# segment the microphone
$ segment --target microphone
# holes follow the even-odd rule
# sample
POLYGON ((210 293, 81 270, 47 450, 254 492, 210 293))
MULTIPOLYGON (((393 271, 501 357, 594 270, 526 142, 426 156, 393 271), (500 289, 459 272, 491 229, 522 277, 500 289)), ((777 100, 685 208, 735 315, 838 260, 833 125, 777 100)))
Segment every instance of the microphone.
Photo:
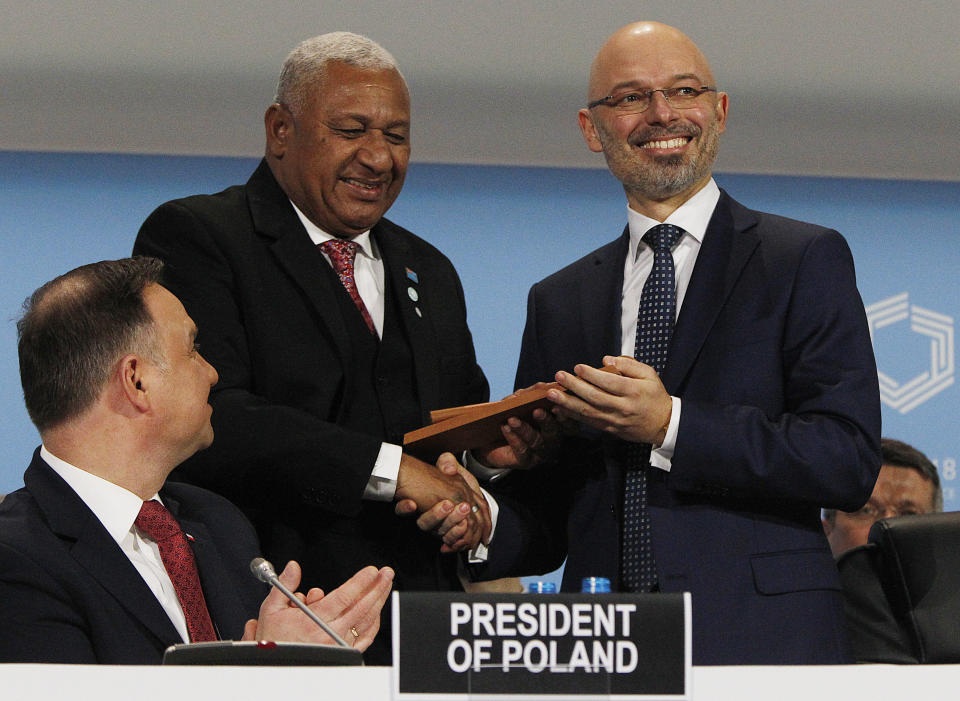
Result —
POLYGON ((353 650, 351 646, 346 642, 325 622, 287 588, 280 581, 271 563, 262 557, 257 557, 250 562, 250 569, 253 575, 261 581, 279 589, 285 596, 297 606, 341 647, 353 650))

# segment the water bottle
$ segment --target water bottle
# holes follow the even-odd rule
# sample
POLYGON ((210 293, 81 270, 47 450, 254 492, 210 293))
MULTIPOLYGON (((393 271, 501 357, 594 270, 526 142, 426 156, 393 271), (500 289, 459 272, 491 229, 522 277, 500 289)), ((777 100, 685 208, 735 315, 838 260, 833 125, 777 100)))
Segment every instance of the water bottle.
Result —
POLYGON ((548 594, 557 594, 557 587, 554 582, 536 581, 528 583, 527 590, 528 593, 548 594))
POLYGON ((604 577, 586 577, 582 579, 581 586, 581 593, 611 593, 611 584, 609 579, 604 577))

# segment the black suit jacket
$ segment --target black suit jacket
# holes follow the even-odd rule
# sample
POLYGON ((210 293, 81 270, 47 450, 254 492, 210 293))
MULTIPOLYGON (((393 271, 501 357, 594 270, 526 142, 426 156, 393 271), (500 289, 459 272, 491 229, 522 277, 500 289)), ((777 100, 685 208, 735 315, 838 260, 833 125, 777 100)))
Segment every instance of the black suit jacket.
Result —
MULTIPOLYGON (((820 523, 820 506, 854 510, 868 499, 879 470, 880 405, 876 369, 862 302, 856 288, 852 258, 844 239, 835 231, 746 209, 723 192, 706 233, 673 335, 667 364, 661 376, 667 391, 683 400, 672 470, 649 469, 649 500, 653 542, 661 590, 692 592, 694 660, 697 664, 830 663, 847 659, 838 578, 820 523)), ((514 478, 519 500, 502 499, 491 564, 479 573, 486 577, 551 570, 567 558, 563 588, 576 588, 581 577, 597 575, 619 580, 619 542, 624 474, 623 443, 594 436, 572 440, 561 463, 514 478)), ((516 385, 526 386, 579 363, 600 364, 602 356, 620 354, 620 300, 628 234, 623 236, 533 286, 531 292, 516 385)))
MULTIPOLYGON (((0 653, 0 662, 159 664, 167 646, 183 642, 155 595, 97 518, 69 486, 37 454, 23 476, 25 487, 11 494, 0 505, 0 653)), ((220 496, 190 485, 169 484, 160 493, 165 504, 193 539, 192 545, 210 615, 222 639, 240 639, 246 619, 256 618, 267 589, 249 574, 249 561, 260 553, 253 528, 238 509, 220 496)))
MULTIPOLYGON (((310 239, 264 161, 244 186, 233 187, 215 195, 191 197, 163 204, 142 224, 133 253, 157 256, 168 263, 166 282, 199 325, 201 351, 221 375, 212 397, 215 443, 182 466, 174 475, 217 491, 240 505, 256 524, 266 553, 277 560, 297 558, 304 567, 304 585, 330 589, 364 565, 391 565, 397 572, 397 589, 445 589, 457 587, 453 557, 439 557, 439 541, 418 531, 413 520, 395 517, 392 505, 361 499, 384 436, 342 427, 344 401, 358 381, 352 360, 352 341, 335 296, 342 293, 335 276, 310 239)), ((424 424, 429 421, 429 410, 487 400, 489 388, 475 358, 460 281, 450 261, 433 246, 384 218, 371 230, 384 260, 389 290, 400 310, 400 321, 413 353, 415 382, 424 424), (409 287, 415 288, 417 300, 410 299, 409 287)))

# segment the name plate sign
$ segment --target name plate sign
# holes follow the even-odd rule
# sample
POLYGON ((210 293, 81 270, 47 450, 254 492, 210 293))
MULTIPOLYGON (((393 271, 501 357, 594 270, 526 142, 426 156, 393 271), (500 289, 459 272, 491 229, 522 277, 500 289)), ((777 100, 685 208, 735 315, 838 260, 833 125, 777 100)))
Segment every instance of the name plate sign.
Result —
POLYGON ((691 662, 691 607, 689 594, 490 594, 393 592, 393 601, 394 699, 470 699, 512 696, 532 699, 574 695, 581 698, 681 700, 690 698, 691 662))

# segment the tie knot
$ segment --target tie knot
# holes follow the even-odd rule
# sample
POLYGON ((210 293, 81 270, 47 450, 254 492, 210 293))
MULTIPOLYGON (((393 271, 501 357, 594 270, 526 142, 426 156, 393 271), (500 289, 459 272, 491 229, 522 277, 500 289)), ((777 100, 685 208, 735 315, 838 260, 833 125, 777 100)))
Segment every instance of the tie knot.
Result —
POLYGON ((349 240, 339 239, 332 239, 319 244, 322 251, 328 255, 335 264, 345 260, 352 263, 360 246, 355 242, 349 240))
POLYGON ((156 500, 150 500, 144 502, 134 524, 144 533, 157 543, 176 536, 182 532, 180 526, 166 507, 156 500))
POLYGON ((652 228, 643 235, 642 240, 655 251, 670 251, 679 240, 685 231, 676 226, 667 224, 661 224, 652 228))

